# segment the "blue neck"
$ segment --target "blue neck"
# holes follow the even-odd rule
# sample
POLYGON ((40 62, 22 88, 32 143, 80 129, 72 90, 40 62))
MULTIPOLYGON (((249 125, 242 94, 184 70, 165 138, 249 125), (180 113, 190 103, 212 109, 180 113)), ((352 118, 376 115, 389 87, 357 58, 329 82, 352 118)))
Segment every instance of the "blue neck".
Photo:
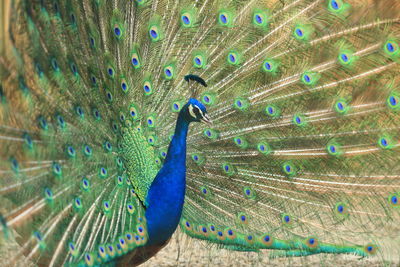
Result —
POLYGON ((186 139, 188 131, 189 126, 189 122, 185 119, 184 118, 183 114, 179 114, 176 125, 174 135, 168 149, 168 152, 165 161, 164 166, 171 163, 174 165, 178 162, 183 163, 184 169, 186 169, 186 139))
POLYGON ((149 240, 148 244, 159 244, 169 239, 176 229, 180 219, 184 202, 186 183, 186 139, 190 121, 189 123, 184 117, 182 111, 178 117, 176 126, 174 136, 169 146, 167 156, 163 166, 158 173, 151 186, 148 192, 146 200, 147 205, 146 214, 147 227, 149 235, 149 240))

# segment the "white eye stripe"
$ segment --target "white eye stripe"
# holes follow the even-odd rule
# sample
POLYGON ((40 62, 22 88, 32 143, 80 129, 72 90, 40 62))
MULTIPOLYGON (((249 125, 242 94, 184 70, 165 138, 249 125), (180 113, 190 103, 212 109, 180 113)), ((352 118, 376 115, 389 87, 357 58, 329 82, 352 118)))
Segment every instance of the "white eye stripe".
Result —
POLYGON ((196 106, 199 111, 199 112, 202 118, 203 117, 204 117, 203 111, 197 106, 196 106))
POLYGON ((196 116, 193 110, 193 107, 190 103, 189 108, 189 114, 194 118, 196 118, 196 116))

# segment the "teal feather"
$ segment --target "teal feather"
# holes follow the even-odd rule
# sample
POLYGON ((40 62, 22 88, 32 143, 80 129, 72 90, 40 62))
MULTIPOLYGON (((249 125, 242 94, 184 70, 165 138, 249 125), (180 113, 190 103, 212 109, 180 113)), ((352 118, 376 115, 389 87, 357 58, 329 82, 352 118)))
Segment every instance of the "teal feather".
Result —
POLYGON ((390 0, 384 5, 376 1, 318 0, 191 1, 139 0, 134 1, 76 0, 13 0, 9 11, 2 21, 8 21, 9 27, 2 30, 0 69, 0 223, 5 242, 14 240, 21 246, 4 264, 12 265, 24 258, 40 266, 59 266, 138 265, 153 256, 166 245, 178 226, 188 236, 229 251, 252 252, 266 251, 270 258, 301 257, 306 263, 309 255, 346 254, 377 258, 381 263, 398 260, 400 187, 399 176, 399 126, 400 93, 398 76, 400 53, 399 2, 390 0))

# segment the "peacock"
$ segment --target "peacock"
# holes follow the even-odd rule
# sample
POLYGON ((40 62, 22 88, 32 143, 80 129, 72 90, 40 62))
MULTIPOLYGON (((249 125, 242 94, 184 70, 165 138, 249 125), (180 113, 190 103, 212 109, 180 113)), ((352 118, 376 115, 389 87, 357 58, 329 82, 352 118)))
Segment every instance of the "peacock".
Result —
POLYGON ((0 65, 0 211, 1 247, 14 242, 18 244, 12 256, 2 259, 1 265, 13 266, 22 260, 40 266, 136 266, 146 261, 167 245, 178 226, 185 235, 223 251, 260 252, 272 258, 301 258, 306 262, 310 255, 354 255, 360 258, 375 258, 381 263, 398 261, 400 250, 400 67, 400 3, 395 0, 18 0, 2 1, 4 27, 0 65))

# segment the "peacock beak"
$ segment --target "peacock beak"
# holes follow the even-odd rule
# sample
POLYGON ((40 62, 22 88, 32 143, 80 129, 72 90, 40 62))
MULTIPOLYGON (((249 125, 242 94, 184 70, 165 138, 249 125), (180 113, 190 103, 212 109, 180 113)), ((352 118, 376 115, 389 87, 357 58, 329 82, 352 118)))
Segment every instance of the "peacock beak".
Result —
POLYGON ((204 114, 204 115, 201 120, 202 122, 208 124, 212 124, 212 123, 208 115, 209 114, 204 114))

